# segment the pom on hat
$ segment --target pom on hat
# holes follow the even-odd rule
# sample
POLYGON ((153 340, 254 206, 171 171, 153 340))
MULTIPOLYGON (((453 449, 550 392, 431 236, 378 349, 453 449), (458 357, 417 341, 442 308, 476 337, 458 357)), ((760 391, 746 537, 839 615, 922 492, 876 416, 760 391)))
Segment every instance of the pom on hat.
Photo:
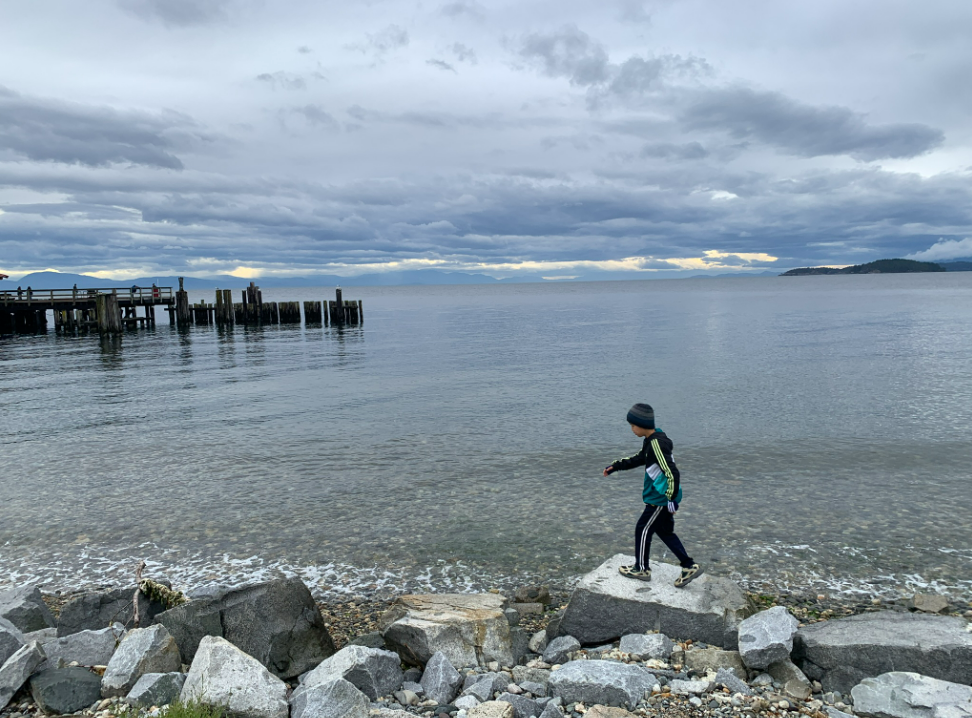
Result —
POLYGON ((637 403, 631 408, 627 414, 627 422, 645 429, 655 429, 655 420, 653 408, 649 405, 644 403, 637 403))

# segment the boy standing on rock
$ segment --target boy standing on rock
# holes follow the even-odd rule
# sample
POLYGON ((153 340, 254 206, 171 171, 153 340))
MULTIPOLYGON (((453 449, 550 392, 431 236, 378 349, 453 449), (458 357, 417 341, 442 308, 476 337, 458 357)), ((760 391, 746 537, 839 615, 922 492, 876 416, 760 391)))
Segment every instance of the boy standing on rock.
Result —
POLYGON ((645 439, 640 453, 633 456, 615 461, 603 470, 603 475, 607 476, 616 471, 645 466, 643 500, 646 505, 643 514, 636 524, 635 539, 635 564, 631 566, 622 566, 618 569, 622 575, 644 581, 650 581, 649 551, 653 532, 657 534, 678 559, 682 568, 680 576, 673 584, 678 588, 682 588, 703 573, 703 569, 689 556, 674 531, 674 515, 681 501, 680 475, 672 457, 673 441, 660 429, 656 429, 653 409, 649 404, 637 403, 628 411, 627 420, 634 434, 645 439))

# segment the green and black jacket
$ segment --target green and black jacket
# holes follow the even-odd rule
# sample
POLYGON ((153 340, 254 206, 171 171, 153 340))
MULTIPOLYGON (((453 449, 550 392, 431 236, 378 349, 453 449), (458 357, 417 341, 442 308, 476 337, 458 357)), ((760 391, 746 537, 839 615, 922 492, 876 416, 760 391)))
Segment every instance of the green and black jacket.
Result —
POLYGON ((680 474, 672 455, 674 442, 662 431, 657 428, 652 435, 644 440, 642 450, 634 456, 617 460, 610 465, 615 470, 626 470, 642 466, 646 467, 644 481, 643 497, 644 503, 654 505, 664 505, 671 501, 677 504, 683 499, 680 484, 680 474))

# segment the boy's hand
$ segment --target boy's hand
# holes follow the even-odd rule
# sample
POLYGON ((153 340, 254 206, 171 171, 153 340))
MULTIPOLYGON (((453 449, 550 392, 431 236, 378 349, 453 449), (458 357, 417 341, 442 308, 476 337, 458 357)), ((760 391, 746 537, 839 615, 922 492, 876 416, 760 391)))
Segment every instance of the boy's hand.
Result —
POLYGON ((607 476, 616 471, 617 471, 617 469, 611 465, 608 465, 603 471, 603 476, 607 477, 607 476))
POLYGON ((674 515, 677 511, 677 507, 675 503, 671 501, 669 501, 667 507, 669 512, 674 515))

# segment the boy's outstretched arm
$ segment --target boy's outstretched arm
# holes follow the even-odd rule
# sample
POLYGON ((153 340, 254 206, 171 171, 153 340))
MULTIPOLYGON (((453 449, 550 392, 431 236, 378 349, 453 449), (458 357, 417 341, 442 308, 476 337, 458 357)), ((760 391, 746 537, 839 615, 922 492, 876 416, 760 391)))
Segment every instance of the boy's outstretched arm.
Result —
POLYGON ((607 476, 612 473, 619 470, 626 470, 640 466, 644 466, 646 462, 648 447, 646 441, 640 452, 633 456, 616 460, 606 467, 603 472, 603 476, 607 476))

